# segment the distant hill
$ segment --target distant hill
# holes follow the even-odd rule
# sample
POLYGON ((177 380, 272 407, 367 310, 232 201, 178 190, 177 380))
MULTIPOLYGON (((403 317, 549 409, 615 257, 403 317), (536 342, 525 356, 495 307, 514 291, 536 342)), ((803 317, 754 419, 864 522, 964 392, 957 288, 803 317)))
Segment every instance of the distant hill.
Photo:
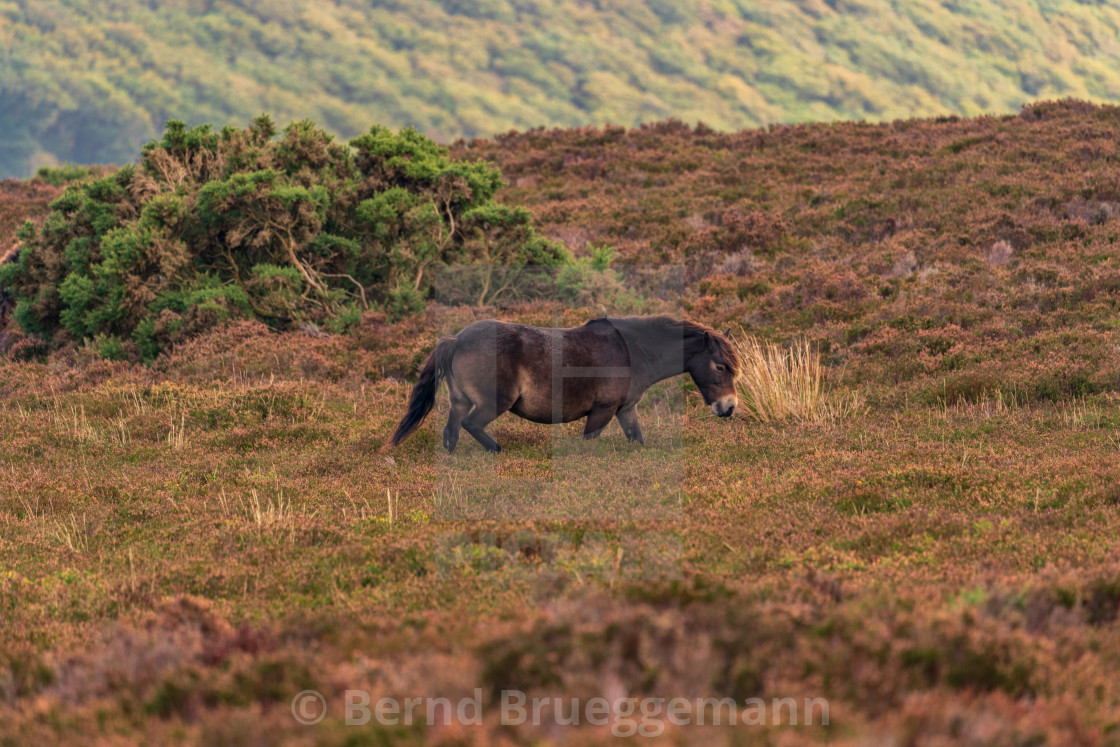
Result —
POLYGON ((974 0, 948 3, 925 0, 447 0, 391 0, 387 2, 280 0, 177 0, 165 2, 64 0, 17 0, 0 6, 0 176, 26 176, 39 162, 128 162, 170 117, 241 125, 265 110, 280 122, 307 117, 348 138, 373 124, 410 125, 442 141, 545 125, 634 124, 673 117, 731 131, 767 123, 1008 112, 1033 99, 1064 96, 1120 102, 1120 8, 1091 0, 974 0))

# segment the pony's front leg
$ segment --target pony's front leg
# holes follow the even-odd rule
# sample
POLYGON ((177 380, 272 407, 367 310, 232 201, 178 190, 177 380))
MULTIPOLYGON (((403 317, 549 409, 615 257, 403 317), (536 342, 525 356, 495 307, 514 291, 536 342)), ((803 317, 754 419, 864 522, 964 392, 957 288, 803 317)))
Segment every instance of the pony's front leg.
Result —
POLYGON ((635 405, 621 410, 620 409, 616 416, 622 429, 629 441, 636 441, 644 445, 644 441, 637 417, 635 405))
POLYGON ((615 408, 594 409, 588 414, 583 435, 585 439, 597 438, 615 414, 615 408))

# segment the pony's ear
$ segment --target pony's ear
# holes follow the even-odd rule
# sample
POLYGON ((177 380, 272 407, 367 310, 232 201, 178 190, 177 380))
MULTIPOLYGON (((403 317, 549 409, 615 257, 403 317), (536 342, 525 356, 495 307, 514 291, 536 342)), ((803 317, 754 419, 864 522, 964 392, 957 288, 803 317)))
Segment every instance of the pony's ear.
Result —
POLYGON ((704 336, 705 341, 709 352, 715 353, 718 349, 718 345, 713 335, 709 332, 705 331, 704 336))
POLYGON ((728 338, 726 339, 731 339, 731 330, 732 329, 728 328, 723 332, 724 337, 728 338))

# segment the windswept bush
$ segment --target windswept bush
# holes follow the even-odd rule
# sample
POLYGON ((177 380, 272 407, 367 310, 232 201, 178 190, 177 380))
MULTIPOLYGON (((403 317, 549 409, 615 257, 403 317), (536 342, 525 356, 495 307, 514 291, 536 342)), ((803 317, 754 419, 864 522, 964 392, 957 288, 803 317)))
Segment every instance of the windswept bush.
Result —
POLYGON ((269 117, 261 116, 246 129, 193 127, 171 120, 162 138, 145 146, 138 165, 70 186, 54 203, 42 227, 27 223, 19 233, 23 246, 17 261, 0 268, 0 284, 14 300, 14 316, 23 330, 57 344, 90 339, 107 355, 153 357, 174 342, 229 318, 256 318, 277 329, 308 323, 340 330, 373 306, 397 316, 418 309, 430 285, 433 265, 444 263, 559 265, 569 259, 565 248, 536 234, 527 210, 498 205, 492 198, 502 183, 498 169, 484 163, 449 159, 445 149, 410 128, 396 134, 378 126, 344 146, 307 121, 290 124, 279 137, 269 117))

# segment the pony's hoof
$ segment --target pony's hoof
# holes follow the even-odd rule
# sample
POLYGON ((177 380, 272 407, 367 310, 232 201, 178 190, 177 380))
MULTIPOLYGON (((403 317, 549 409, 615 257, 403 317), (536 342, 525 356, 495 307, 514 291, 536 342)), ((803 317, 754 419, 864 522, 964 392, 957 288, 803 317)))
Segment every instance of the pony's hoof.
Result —
POLYGON ((501 452, 502 448, 499 444, 495 444, 493 448, 489 449, 488 450, 492 453, 497 454, 501 452))

